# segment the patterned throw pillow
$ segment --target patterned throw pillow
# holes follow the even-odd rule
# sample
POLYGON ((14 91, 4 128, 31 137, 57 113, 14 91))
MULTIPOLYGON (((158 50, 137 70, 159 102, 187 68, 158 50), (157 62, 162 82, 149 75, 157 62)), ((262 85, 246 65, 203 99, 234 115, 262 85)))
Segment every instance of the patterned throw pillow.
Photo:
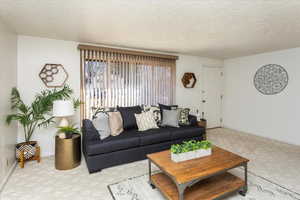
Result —
POLYGON ((98 114, 101 113, 116 112, 117 110, 117 108, 115 107, 92 107, 92 110, 93 114, 92 119, 96 119, 98 114))
POLYGON ((155 122, 156 120, 157 125, 160 125, 161 123, 161 114, 160 110, 158 106, 147 106, 143 105, 143 111, 146 112, 150 111, 153 115, 155 122))
POLYGON ((151 129, 158 128, 156 121, 154 119, 153 115, 151 111, 147 111, 149 112, 143 112, 140 114, 134 114, 135 116, 138 128, 138 131, 143 131, 151 129))
POLYGON ((151 106, 149 105, 142 105, 144 104, 141 105, 142 111, 146 112, 150 110, 151 106))
POLYGON ((109 118, 107 113, 101 112, 97 114, 95 119, 92 120, 92 122, 94 126, 98 132, 100 136, 101 140, 102 140, 110 136, 111 134, 111 130, 109 124, 109 118))
POLYGON ((182 126, 190 125, 189 119, 188 118, 190 110, 189 108, 179 108, 180 112, 179 110, 180 114, 179 115, 179 125, 182 126))

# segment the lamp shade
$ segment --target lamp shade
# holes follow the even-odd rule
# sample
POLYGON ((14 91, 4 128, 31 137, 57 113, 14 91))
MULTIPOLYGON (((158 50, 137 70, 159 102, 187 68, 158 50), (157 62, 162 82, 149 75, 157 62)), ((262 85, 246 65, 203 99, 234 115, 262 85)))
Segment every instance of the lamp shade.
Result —
POLYGON ((74 108, 73 103, 72 101, 64 100, 58 100, 53 102, 53 116, 58 117, 63 117, 72 116, 74 113, 74 108))

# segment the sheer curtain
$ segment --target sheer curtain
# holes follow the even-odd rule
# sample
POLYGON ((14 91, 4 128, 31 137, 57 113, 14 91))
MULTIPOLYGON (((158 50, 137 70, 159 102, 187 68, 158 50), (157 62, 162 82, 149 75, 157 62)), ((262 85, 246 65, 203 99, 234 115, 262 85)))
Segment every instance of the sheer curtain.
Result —
POLYGON ((140 52, 94 47, 80 45, 79 47, 81 54, 81 99, 83 103, 81 110, 81 114, 82 118, 91 118, 93 108, 102 107, 130 106, 139 105, 156 105, 157 103, 172 104, 175 94, 175 77, 176 61, 177 57, 164 55, 143 53, 140 52))

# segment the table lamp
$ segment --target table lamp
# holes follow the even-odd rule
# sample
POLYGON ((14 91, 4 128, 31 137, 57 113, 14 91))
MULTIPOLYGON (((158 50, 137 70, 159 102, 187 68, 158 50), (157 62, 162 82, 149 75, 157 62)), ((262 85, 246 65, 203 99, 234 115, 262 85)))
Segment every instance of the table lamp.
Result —
POLYGON ((61 118, 61 120, 59 126, 60 127, 68 126, 69 123, 68 122, 67 117, 74 115, 74 106, 72 101, 66 100, 57 100, 53 102, 53 116, 61 118))

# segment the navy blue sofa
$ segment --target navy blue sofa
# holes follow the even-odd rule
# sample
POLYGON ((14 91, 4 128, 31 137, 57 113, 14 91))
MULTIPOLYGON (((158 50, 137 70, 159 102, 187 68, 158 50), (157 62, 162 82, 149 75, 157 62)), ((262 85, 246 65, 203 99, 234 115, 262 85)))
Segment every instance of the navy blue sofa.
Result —
POLYGON ((171 127, 165 127, 157 129, 153 129, 141 132, 135 130, 128 130, 123 132, 117 136, 110 136, 102 140, 101 140, 97 131, 93 125, 92 121, 87 119, 83 120, 83 125, 82 129, 83 135, 83 142, 82 140, 83 151, 89 172, 93 173, 109 167, 122 164, 145 159, 147 154, 162 151, 170 148, 171 145, 181 143, 186 140, 200 140, 204 139, 206 133, 204 128, 197 126, 197 121, 194 116, 190 115, 189 118, 191 125, 177 128, 171 127))

